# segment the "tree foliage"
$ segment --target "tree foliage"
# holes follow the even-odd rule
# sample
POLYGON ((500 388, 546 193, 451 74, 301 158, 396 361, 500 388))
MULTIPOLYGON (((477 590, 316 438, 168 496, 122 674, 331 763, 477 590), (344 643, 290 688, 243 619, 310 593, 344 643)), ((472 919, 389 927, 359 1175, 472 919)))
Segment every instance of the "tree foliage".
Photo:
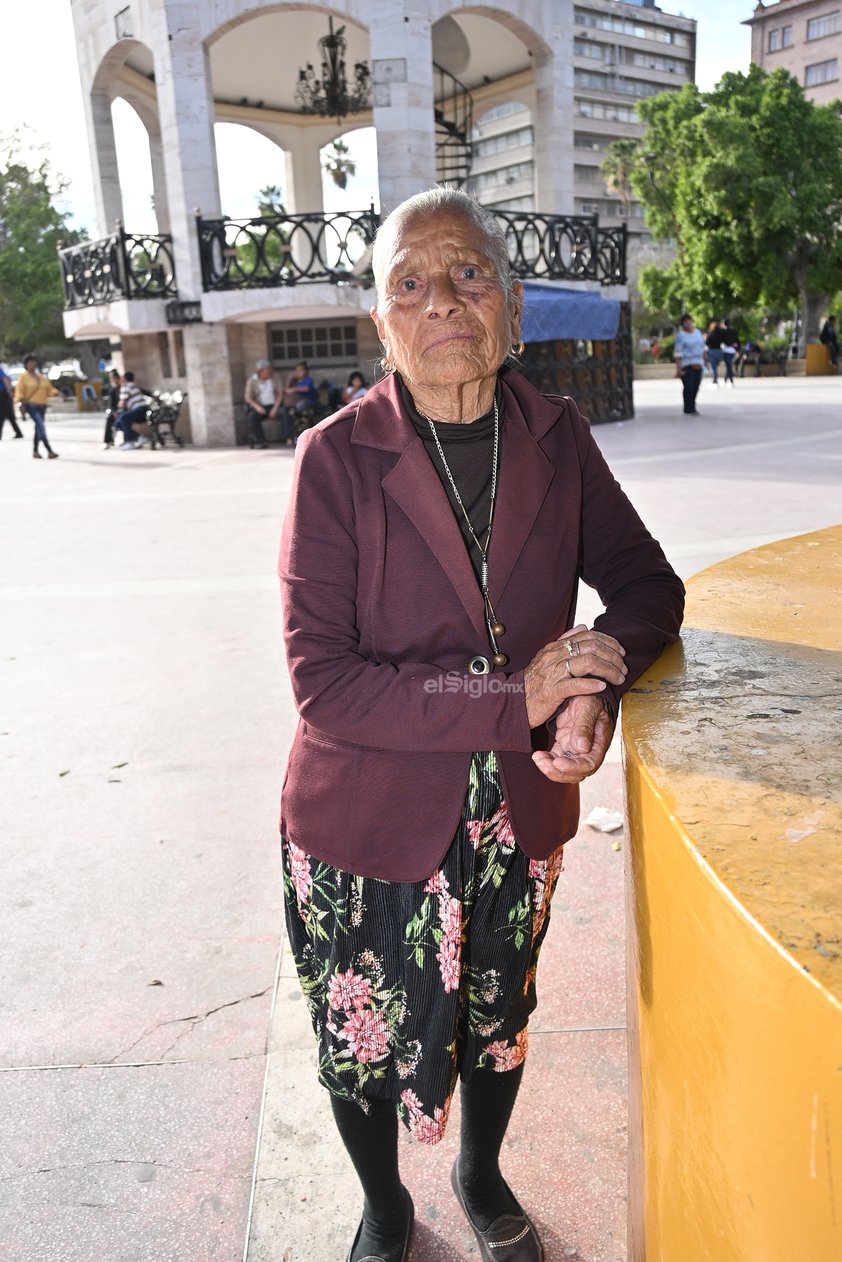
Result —
POLYGON ((645 299, 683 296, 686 303, 712 310, 764 303, 778 308, 801 303, 807 337, 815 337, 822 309, 842 283, 842 104, 816 105, 807 98, 797 80, 782 68, 769 74, 753 65, 747 73, 726 73, 713 90, 703 94, 693 85, 646 99, 637 107, 647 128, 631 178, 655 236, 675 238, 678 256, 664 279, 657 281, 650 267, 640 277, 645 299))
POLYGON ((606 155, 601 165, 608 190, 618 197, 624 207, 627 217, 633 198, 632 176, 637 162, 638 146, 634 140, 621 139, 611 142, 606 149, 606 155))
POLYGON ((35 165, 28 164, 21 155, 19 139, 15 137, 4 145, 5 155, 0 173, 0 355, 7 360, 17 359, 30 350, 47 357, 63 354, 73 345, 64 336, 62 321, 63 295, 57 249, 60 242, 70 244, 80 239, 80 235, 67 227, 69 213, 56 208, 55 199, 65 186, 54 180, 46 159, 35 165))

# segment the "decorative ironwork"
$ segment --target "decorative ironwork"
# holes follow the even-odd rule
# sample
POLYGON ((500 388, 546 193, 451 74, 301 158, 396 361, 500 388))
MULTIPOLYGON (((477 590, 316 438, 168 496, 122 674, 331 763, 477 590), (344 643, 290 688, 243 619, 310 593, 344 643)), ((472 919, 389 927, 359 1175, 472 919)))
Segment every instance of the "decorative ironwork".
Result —
POLYGON ((597 216, 565 216, 542 214, 535 212, 507 212, 491 208, 494 215, 501 221, 506 235, 512 269, 515 276, 554 280, 597 281, 604 285, 626 283, 626 227, 604 230, 599 228, 597 216))
POLYGON ((470 176, 472 161, 471 135, 473 124, 473 98, 469 89, 443 67, 434 62, 434 113, 436 136, 436 179, 439 184, 446 183, 461 187, 470 176))
POLYGON ((203 319, 201 301, 173 301, 168 303, 165 310, 168 325, 180 325, 194 323, 201 323, 203 319))
POLYGON ((134 34, 131 11, 131 6, 127 6, 115 14, 115 30, 117 39, 128 38, 132 38, 134 34))
POLYGON ((325 282, 369 287, 371 283, 370 254, 379 219, 373 207, 367 211, 256 217, 242 220, 216 219, 197 219, 204 290, 212 290, 288 286, 306 282, 325 282))
POLYGON ((329 16, 329 34, 318 41, 321 52, 321 79, 313 65, 309 63, 300 70, 294 95, 302 113, 335 118, 339 123, 346 115, 368 109, 370 101, 370 70, 367 62, 357 62, 354 66, 354 86, 349 90, 345 66, 345 54, 347 43, 344 37, 345 26, 341 26, 334 32, 332 16, 329 16))
POLYGON ((616 339, 609 341, 558 340, 527 344, 521 363, 521 369, 529 381, 542 393, 572 396, 583 414, 594 424, 629 419, 634 416, 631 304, 623 301, 620 305, 620 320, 616 339))
POLYGON ((171 235, 127 234, 119 224, 112 236, 94 241, 83 242, 59 249, 66 310, 126 299, 164 298, 177 295, 171 235))

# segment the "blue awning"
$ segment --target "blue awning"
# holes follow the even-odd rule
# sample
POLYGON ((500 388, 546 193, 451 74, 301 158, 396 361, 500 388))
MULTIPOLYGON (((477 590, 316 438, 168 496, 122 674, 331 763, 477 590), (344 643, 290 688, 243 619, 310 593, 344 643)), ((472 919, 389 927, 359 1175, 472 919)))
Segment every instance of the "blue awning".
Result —
POLYGON ((605 298, 598 292, 571 289, 560 286, 527 281, 524 284, 524 304, 521 331, 521 337, 526 343, 566 339, 599 340, 611 340, 616 337, 620 316, 620 301, 605 298))

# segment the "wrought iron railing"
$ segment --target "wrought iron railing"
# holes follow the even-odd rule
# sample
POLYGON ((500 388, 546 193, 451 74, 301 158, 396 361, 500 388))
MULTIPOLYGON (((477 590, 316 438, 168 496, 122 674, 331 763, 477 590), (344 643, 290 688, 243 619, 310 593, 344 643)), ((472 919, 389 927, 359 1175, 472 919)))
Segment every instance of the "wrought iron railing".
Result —
POLYGON ((379 222, 377 214, 372 206, 369 211, 301 214, 256 217, 249 219, 197 219, 203 283, 204 290, 217 290, 284 286, 316 282, 367 284, 371 275, 370 251, 379 222))
POLYGON ((434 115, 436 138, 436 182, 462 186, 471 174, 472 156, 473 98, 469 89, 446 69, 434 62, 434 115))
POLYGON ((568 216, 492 210, 503 225, 507 240, 512 271, 517 277, 553 280, 596 281, 604 285, 625 283, 626 263, 626 228, 600 229, 597 216, 568 216))
POLYGON ((114 233, 108 237, 60 248, 59 253, 66 309, 104 304, 120 298, 141 299, 175 297, 177 293, 171 235, 164 234, 154 235, 127 233, 119 223, 114 233))

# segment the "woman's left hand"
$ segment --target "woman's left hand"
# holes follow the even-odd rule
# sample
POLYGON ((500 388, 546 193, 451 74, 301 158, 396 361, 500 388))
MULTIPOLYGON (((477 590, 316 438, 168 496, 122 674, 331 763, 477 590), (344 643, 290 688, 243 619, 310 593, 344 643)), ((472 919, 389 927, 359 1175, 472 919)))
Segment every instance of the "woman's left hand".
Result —
POLYGON ((556 720, 554 744, 549 751, 537 751, 531 757, 540 771, 550 779, 560 783, 578 783, 594 773, 602 764, 610 744, 614 728, 612 720, 599 695, 581 695, 572 697, 556 720))

